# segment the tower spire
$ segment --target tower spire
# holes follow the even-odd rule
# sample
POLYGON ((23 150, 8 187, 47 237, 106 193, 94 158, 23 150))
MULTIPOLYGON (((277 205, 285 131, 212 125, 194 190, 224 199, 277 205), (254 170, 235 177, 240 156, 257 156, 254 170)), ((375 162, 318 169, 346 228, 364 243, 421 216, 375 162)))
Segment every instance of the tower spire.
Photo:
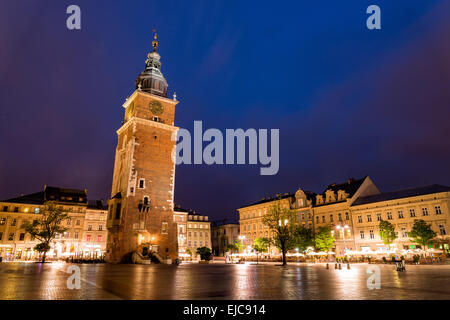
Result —
POLYGON ((161 67, 160 56, 158 52, 156 52, 158 45, 157 34, 155 29, 153 29, 154 35, 154 40, 152 41, 153 51, 148 53, 147 58, 148 58, 145 62, 146 66, 145 70, 141 72, 136 81, 136 88, 146 92, 165 97, 167 97, 167 89, 168 85, 166 80, 161 72, 161 67))
POLYGON ((153 51, 154 52, 156 52, 156 50, 158 46, 157 36, 156 29, 153 29, 154 35, 154 40, 152 41, 153 51))

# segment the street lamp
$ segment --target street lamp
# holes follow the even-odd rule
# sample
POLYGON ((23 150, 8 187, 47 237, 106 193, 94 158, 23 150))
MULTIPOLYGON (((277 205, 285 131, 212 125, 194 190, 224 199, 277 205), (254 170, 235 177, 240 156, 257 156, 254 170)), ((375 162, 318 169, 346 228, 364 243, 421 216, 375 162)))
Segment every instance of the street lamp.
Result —
POLYGON ((340 230, 342 229, 343 238, 344 246, 344 254, 345 256, 346 249, 345 234, 345 230, 351 228, 347 225, 345 223, 342 227, 341 225, 336 226, 336 229, 340 230))

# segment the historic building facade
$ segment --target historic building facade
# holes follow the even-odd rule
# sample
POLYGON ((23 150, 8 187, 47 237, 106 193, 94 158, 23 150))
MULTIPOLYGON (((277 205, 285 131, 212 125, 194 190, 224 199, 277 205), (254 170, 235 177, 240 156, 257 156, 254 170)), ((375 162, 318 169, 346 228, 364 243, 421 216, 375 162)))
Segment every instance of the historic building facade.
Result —
POLYGON ((187 229, 188 211, 178 206, 175 206, 174 211, 174 220, 173 220, 176 225, 177 234, 178 248, 178 252, 179 256, 184 257, 182 256, 187 257, 186 251, 187 247, 187 229))
POLYGON ((39 242, 32 238, 23 228, 24 223, 39 219, 40 215, 48 204, 52 203, 68 214, 68 218, 62 221, 62 225, 67 229, 63 234, 59 234, 51 244, 51 248, 46 257, 57 259, 70 257, 81 258, 100 258, 104 255, 106 246, 106 236, 105 221, 107 209, 99 201, 92 205, 88 203, 86 190, 68 189, 46 186, 43 191, 6 200, 0 202, 0 256, 6 260, 29 260, 38 258, 39 254, 32 249, 39 242), (87 234, 91 234, 88 225, 95 225, 97 229, 101 229, 104 231, 96 231, 97 237, 88 240, 87 234), (91 215, 96 217, 87 224, 85 219, 91 215))
MULTIPOLYGON (((412 243, 407 235, 416 219, 422 219, 431 224, 434 231, 438 234, 435 240, 438 247, 449 251, 450 239, 449 233, 450 217, 449 209, 450 203, 450 187, 435 185, 392 192, 382 193, 368 176, 361 179, 350 179, 346 182, 338 184, 334 183, 330 185, 320 194, 306 192, 300 189, 294 194, 278 195, 238 209, 240 222, 240 231, 248 250, 250 249, 256 237, 271 237, 270 231, 262 224, 262 217, 277 201, 281 201, 282 206, 295 210, 300 224, 311 228, 316 232, 322 227, 329 227, 335 239, 335 245, 333 249, 337 255, 342 255, 348 250, 364 251, 369 250, 386 249, 379 236, 378 226, 381 219, 386 220, 394 224, 399 237, 394 243, 394 247, 401 249, 418 247, 412 243)), ((269 248, 272 253, 277 252, 274 248, 269 248)))
POLYGON ((178 102, 175 96, 171 99, 167 98, 167 83, 161 72, 160 56, 156 51, 158 44, 155 34, 152 52, 148 54, 145 70, 140 74, 136 81, 136 89, 123 105, 125 112, 123 124, 117 132, 118 136, 113 177, 113 182, 107 224, 108 232, 107 255, 107 261, 119 263, 134 251, 143 252, 151 251, 161 258, 163 262, 169 263, 178 256, 177 237, 177 230, 174 221, 174 207, 173 202, 175 178, 175 158, 176 138, 178 127, 174 126, 175 107, 178 102))
POLYGON ((189 250, 194 258, 198 258, 196 252, 197 248, 202 247, 207 247, 212 249, 211 244, 211 231, 210 222, 208 216, 197 214, 193 212, 188 212, 187 219, 187 245, 186 250, 189 250))
POLYGON ((435 246, 449 251, 450 237, 449 231, 450 221, 450 187, 435 185, 408 189, 392 192, 381 193, 376 195, 363 197, 358 198, 351 206, 352 218, 354 229, 355 246, 357 250, 366 251, 366 250, 375 251, 389 248, 382 241, 379 236, 379 224, 380 220, 386 220, 393 224, 399 236, 392 245, 398 249, 411 249, 420 248, 420 246, 412 242, 407 234, 411 229, 416 219, 421 219, 430 224, 432 229, 438 234, 435 240, 435 246))
POLYGON ((239 241, 240 230, 240 226, 236 223, 231 223, 224 221, 216 221, 211 224, 211 233, 212 251, 215 256, 224 256, 228 249, 227 250, 228 245, 232 244, 236 241, 239 241))

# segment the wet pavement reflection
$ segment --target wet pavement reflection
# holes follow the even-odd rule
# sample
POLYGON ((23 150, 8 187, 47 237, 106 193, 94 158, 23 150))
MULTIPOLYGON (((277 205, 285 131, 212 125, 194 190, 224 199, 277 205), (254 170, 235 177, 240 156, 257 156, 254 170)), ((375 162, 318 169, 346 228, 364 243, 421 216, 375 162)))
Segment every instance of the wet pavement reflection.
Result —
POLYGON ((407 272, 396 272, 394 265, 380 265, 381 289, 369 290, 367 286, 368 275, 366 271, 369 265, 352 265, 349 271, 345 266, 342 270, 326 269, 324 264, 295 264, 287 266, 243 264, 239 265, 215 264, 151 265, 127 265, 91 264, 79 265, 81 273, 81 288, 70 290, 67 286, 67 279, 71 275, 65 272, 71 264, 59 263, 49 263, 44 265, 37 263, 0 263, 0 299, 44 299, 48 300, 63 299, 241 299, 255 300, 268 299, 298 300, 323 299, 450 299, 450 265, 429 265, 407 266, 407 272))

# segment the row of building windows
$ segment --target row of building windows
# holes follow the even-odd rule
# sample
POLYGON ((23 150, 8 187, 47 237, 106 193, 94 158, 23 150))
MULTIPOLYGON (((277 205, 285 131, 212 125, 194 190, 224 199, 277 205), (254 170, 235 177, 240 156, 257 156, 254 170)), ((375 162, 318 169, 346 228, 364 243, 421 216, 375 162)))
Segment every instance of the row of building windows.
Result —
MULTIPOLYGON (((66 238, 70 238, 71 234, 68 232, 63 233, 65 234, 60 234, 56 236, 56 239, 66 238)), ((14 241, 15 235, 14 231, 8 234, 7 242, 8 241, 14 241)), ((19 236, 18 241, 24 241, 25 237, 25 233, 19 233, 19 236)), ((92 237, 91 235, 87 235, 86 237, 86 241, 90 242, 92 237)), ((102 241, 102 235, 98 235, 97 237, 97 241, 100 242, 102 241)), ((77 232, 74 233, 74 238, 77 239, 79 238, 79 233, 77 232)), ((3 232, 0 232, 0 241, 4 240, 3 239, 3 232)), ((31 238, 30 240, 32 241, 35 239, 31 238)))
MULTIPOLYGON (((8 236, 7 241, 14 241, 15 234, 14 232, 10 232, 8 236)), ((24 241, 25 237, 25 233, 21 233, 19 235, 19 239, 17 240, 21 241, 24 241)), ((0 232, 0 241, 3 240, 3 232, 0 232)))
MULTIPOLYGON (((198 244, 199 242, 199 246, 209 246, 209 241, 199 241, 198 244)), ((191 247, 192 247, 192 246, 192 242, 194 247, 197 247, 197 241, 194 240, 193 242, 190 240, 188 242, 188 246, 191 247)))
MULTIPOLYGON (((10 211, 8 206, 3 206, 3 212, 13 212, 18 213, 19 211, 19 207, 16 206, 10 211)), ((39 212, 40 214, 40 208, 34 208, 34 213, 38 214, 39 212)), ((28 207, 23 209, 23 212, 27 213, 31 210, 28 207)))
POLYGON ((252 225, 250 224, 246 225, 245 223, 243 226, 243 231, 251 231, 252 229, 254 230, 258 230, 256 229, 260 230, 264 228, 266 228, 267 229, 268 227, 264 225, 264 227, 262 223, 258 223, 260 224, 252 224, 252 225))
MULTIPOLYGON (((13 227, 17 226, 17 220, 18 219, 15 218, 11 219, 10 226, 14 226, 13 227)), ((7 218, 0 218, 0 226, 2 225, 6 225, 7 221, 7 218)), ((69 217, 66 222, 66 223, 68 226, 72 225, 72 221, 69 217)), ((77 226, 80 226, 81 222, 78 218, 75 222, 76 227, 77 226)), ((98 225, 98 230, 101 231, 103 230, 103 225, 101 224, 98 225)), ((89 231, 92 230, 92 225, 88 225, 88 229, 89 231)))
MULTIPOLYGON (((345 212, 344 217, 342 215, 341 213, 338 213, 338 221, 343 221, 343 218, 346 220, 350 220, 349 212, 345 212)), ((317 215, 316 218, 316 223, 326 223, 326 216, 324 215, 321 216, 317 215)), ((442 214, 441 206, 434 206, 434 211, 436 215, 442 214)), ((429 216, 428 208, 424 207, 421 209, 422 216, 429 216)), ((415 209, 409 209, 409 217, 416 217, 415 209)), ((398 210, 397 215, 399 219, 404 218, 403 210, 398 210)), ((329 221, 330 223, 334 222, 334 214, 329 214, 329 221)), ((387 219, 392 221, 392 212, 387 212, 387 219)), ((372 217, 369 213, 367 216, 367 222, 372 222, 372 217)), ((243 214, 242 217, 243 219, 250 218, 250 214, 243 214)), ((377 219, 379 222, 382 218, 381 213, 377 213, 377 219)), ((362 224, 362 216, 358 216, 358 222, 362 224)), ((251 217, 255 218, 255 212, 253 212, 251 217)), ((302 214, 302 219, 305 220, 305 214, 302 214)), ((261 211, 259 211, 259 216, 261 216, 261 211)))
MULTIPOLYGON (((438 226, 440 235, 445 235, 447 234, 445 225, 439 224, 438 226)), ((406 228, 404 227, 403 226, 400 230, 400 235, 402 238, 406 238, 408 237, 408 233, 406 228)), ((375 234, 373 229, 369 230, 369 239, 375 239, 375 234)), ((364 230, 360 230, 360 237, 361 239, 365 239, 365 232, 364 230)))
MULTIPOLYGON (((409 216, 412 218, 416 217, 416 214, 415 209, 409 209, 409 216)), ((421 208, 422 216, 429 216, 428 209, 424 207, 425 208, 421 208)), ((403 219, 404 217, 403 210, 399 210, 398 209, 397 214, 398 219, 403 219)), ((436 206, 434 208, 435 210, 435 214, 438 215, 442 214, 442 212, 440 206, 436 206)), ((386 213, 387 220, 393 220, 393 216, 391 211, 390 211, 386 213)), ((377 221, 381 221, 382 219, 382 214, 377 212, 376 217, 377 221)), ((372 222, 372 217, 371 213, 366 215, 367 222, 372 222)), ((360 214, 357 218, 358 223, 362 223, 364 218, 360 214)))
MULTIPOLYGON (((205 237, 208 237, 209 235, 208 231, 207 233, 206 231, 204 234, 205 237)), ((199 232, 199 236, 202 237, 203 237, 203 233, 201 232, 199 232)), ((193 232, 194 237, 198 236, 197 235, 197 232, 193 232)), ((188 236, 191 237, 192 233, 190 232, 188 232, 188 236)))
MULTIPOLYGON (((332 214, 331 213, 329 217, 329 221, 330 223, 334 222, 334 215, 332 214)), ((338 221, 342 222, 343 221, 343 217, 341 213, 338 213, 338 221)), ((326 222, 326 217, 327 216, 323 215, 321 217, 321 222, 324 223, 326 222)), ((349 214, 348 212, 345 212, 345 220, 349 220, 350 219, 349 214)), ((320 217, 318 214, 316 217, 316 223, 320 223, 320 217)))
POLYGON ((209 229, 209 224, 198 224, 200 225, 194 224, 188 224, 188 228, 197 229, 195 228, 204 229, 209 229))

